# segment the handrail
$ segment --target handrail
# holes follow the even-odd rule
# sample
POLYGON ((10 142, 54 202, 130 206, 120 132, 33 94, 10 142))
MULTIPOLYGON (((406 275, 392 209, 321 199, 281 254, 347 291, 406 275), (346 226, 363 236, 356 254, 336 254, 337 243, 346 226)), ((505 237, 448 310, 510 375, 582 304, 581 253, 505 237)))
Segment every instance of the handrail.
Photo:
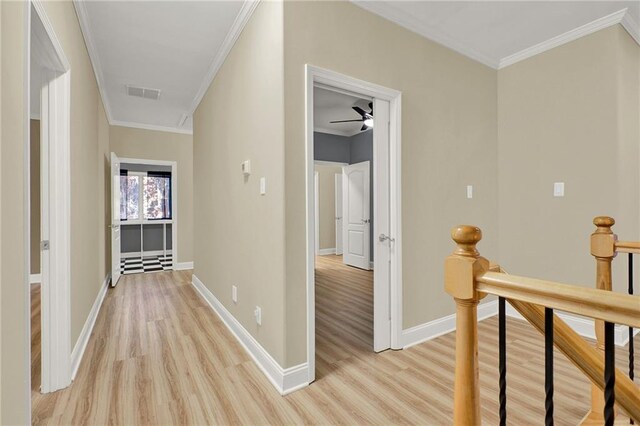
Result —
POLYGON ((539 305, 605 321, 640 328, 640 296, 635 296, 573 285, 523 277, 494 272, 486 272, 476 278, 476 291, 539 305))
POLYGON ((616 251, 616 252, 631 253, 640 253, 640 242, 622 241, 618 241, 614 244, 616 251))
MULTIPOLYGON (((493 265, 478 253, 476 246, 483 236, 481 230, 473 226, 460 226, 453 229, 451 235, 457 246, 453 253, 445 260, 444 289, 453 297, 456 304, 456 361, 454 391, 454 424, 468 425, 481 424, 480 409, 477 310, 478 302, 490 293, 521 305, 537 305, 545 307, 545 320, 550 312, 548 324, 552 324, 549 336, 553 336, 553 308, 596 319, 596 333, 601 334, 602 325, 607 324, 605 341, 607 348, 603 371, 605 378, 595 383, 596 389, 600 394, 604 382, 606 404, 603 411, 609 423, 614 416, 613 404, 616 400, 627 408, 634 407, 632 399, 625 399, 629 393, 637 394, 637 387, 627 379, 622 395, 615 395, 613 390, 621 385, 614 380, 619 374, 612 362, 613 324, 618 323, 640 328, 640 297, 611 292, 611 261, 615 255, 615 236, 610 229, 614 222, 612 218, 601 217, 594 219, 597 229, 591 240, 591 251, 597 261, 596 289, 504 274, 498 265, 493 265)), ((585 349, 577 362, 587 363, 581 367, 591 372, 602 371, 585 349)), ((553 373, 545 378, 546 404, 551 401, 546 413, 552 417, 553 373), (552 385, 547 389, 547 382, 552 385)), ((545 350, 547 354, 555 341, 547 339, 545 350)), ((633 419, 640 421, 635 410, 627 410, 633 419)))

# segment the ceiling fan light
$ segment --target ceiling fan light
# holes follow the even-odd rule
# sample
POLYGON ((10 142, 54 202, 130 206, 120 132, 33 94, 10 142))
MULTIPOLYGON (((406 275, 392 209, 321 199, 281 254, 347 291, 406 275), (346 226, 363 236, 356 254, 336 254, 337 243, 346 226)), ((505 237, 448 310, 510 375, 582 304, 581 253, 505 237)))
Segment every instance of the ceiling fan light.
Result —
POLYGON ((365 119, 363 124, 368 127, 371 128, 375 127, 374 126, 374 122, 372 118, 368 118, 366 119, 365 119))

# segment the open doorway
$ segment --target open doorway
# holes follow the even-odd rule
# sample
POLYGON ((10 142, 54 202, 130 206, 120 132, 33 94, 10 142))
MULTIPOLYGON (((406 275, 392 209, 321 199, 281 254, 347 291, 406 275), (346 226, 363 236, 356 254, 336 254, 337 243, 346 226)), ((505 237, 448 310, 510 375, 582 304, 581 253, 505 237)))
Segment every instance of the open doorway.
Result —
POLYGON ((112 213, 111 235, 112 239, 112 279, 111 284, 114 288, 121 275, 167 271, 173 269, 174 261, 177 257, 177 162, 143 159, 119 158, 115 153, 111 153, 112 213))
POLYGON ((32 405, 37 403, 41 394, 55 391, 68 386, 71 382, 70 313, 70 143, 69 135, 70 119, 70 65, 39 2, 31 2, 29 9, 29 32, 27 48, 29 60, 28 75, 29 111, 30 123, 27 140, 29 188, 27 213, 29 217, 27 254, 30 274, 28 295, 31 309, 29 332, 31 336, 31 393, 32 405))
POLYGON ((309 382, 323 376, 334 368, 340 357, 339 353, 379 352, 391 348, 398 348, 401 329, 400 195, 399 151, 400 93, 396 91, 307 65, 306 115, 307 119, 307 196, 308 210, 307 285, 309 382))

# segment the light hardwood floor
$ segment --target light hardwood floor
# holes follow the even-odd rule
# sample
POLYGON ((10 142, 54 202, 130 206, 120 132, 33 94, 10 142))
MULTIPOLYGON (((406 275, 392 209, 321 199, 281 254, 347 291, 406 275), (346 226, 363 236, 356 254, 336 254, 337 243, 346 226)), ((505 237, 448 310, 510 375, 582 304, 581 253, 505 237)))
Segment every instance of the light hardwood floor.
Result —
MULTIPOLYGON (((75 381, 69 388, 52 394, 40 395, 34 386, 33 418, 34 424, 174 424, 178 425, 195 424, 415 424, 428 425, 451 424, 455 333, 449 334, 402 351, 372 352, 371 273, 343 266, 337 257, 324 257, 318 261, 317 278, 317 360, 318 380, 309 387, 284 397, 279 395, 218 318, 190 285, 191 271, 169 272, 123 276, 116 289, 109 289, 75 381)), ((542 424, 544 416, 544 374, 542 338, 529 324, 509 319, 508 328, 509 424, 542 424)), ((560 425, 576 425, 589 407, 589 387, 586 379, 560 354, 556 354, 556 422, 560 425)), ((486 424, 496 424, 498 412, 497 347, 497 321, 493 317, 480 323, 479 348, 483 419, 486 424)), ((625 366, 626 353, 620 350, 618 366, 625 366)), ((40 322, 34 321, 34 339, 38 332, 40 322)))

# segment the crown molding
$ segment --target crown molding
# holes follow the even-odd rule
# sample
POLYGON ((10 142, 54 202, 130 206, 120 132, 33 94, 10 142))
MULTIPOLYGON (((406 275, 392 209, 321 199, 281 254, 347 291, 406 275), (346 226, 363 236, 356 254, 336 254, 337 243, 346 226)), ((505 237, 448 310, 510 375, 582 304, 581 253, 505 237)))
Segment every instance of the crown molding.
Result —
POLYGON ((112 126, 116 126, 132 128, 136 129, 156 131, 172 133, 184 134, 189 135, 193 135, 193 131, 185 129, 174 127, 170 127, 154 125, 127 121, 113 120, 108 123, 112 126))
POLYGON ((629 34, 636 42, 636 43, 640 45, 640 22, 635 19, 635 18, 631 16, 631 12, 629 9, 622 19, 621 24, 629 34))
POLYGON ((113 124, 113 121, 110 104, 105 88, 104 79, 98 53, 97 52, 89 26, 89 19, 83 0, 73 0, 73 3, 85 43, 96 80, 98 88, 109 124, 113 124))
POLYGON ((212 61, 195 97, 188 112, 191 116, 195 111, 212 83, 217 73, 225 61, 228 55, 245 27, 260 1, 261 0, 245 0, 229 31, 218 52, 212 61))
POLYGON ((533 46, 498 60, 483 52, 474 49, 438 30, 425 27, 419 20, 403 12, 384 2, 379 2, 355 0, 350 1, 359 7, 405 28, 443 46, 494 69, 500 69, 511 65, 585 36, 617 24, 621 24, 636 42, 640 45, 640 23, 631 16, 631 11, 625 8, 577 28, 533 46))
POLYGON ((499 62, 495 60, 485 53, 469 47, 439 30, 431 28, 425 28, 422 22, 410 15, 398 10, 384 2, 376 1, 371 1, 349 0, 354 4, 359 7, 405 28, 434 42, 494 69, 498 68, 499 62))
POLYGON ((560 35, 504 58, 500 60, 498 70, 529 58, 565 44, 622 22, 625 16, 629 16, 628 9, 626 8, 598 19, 560 35))

